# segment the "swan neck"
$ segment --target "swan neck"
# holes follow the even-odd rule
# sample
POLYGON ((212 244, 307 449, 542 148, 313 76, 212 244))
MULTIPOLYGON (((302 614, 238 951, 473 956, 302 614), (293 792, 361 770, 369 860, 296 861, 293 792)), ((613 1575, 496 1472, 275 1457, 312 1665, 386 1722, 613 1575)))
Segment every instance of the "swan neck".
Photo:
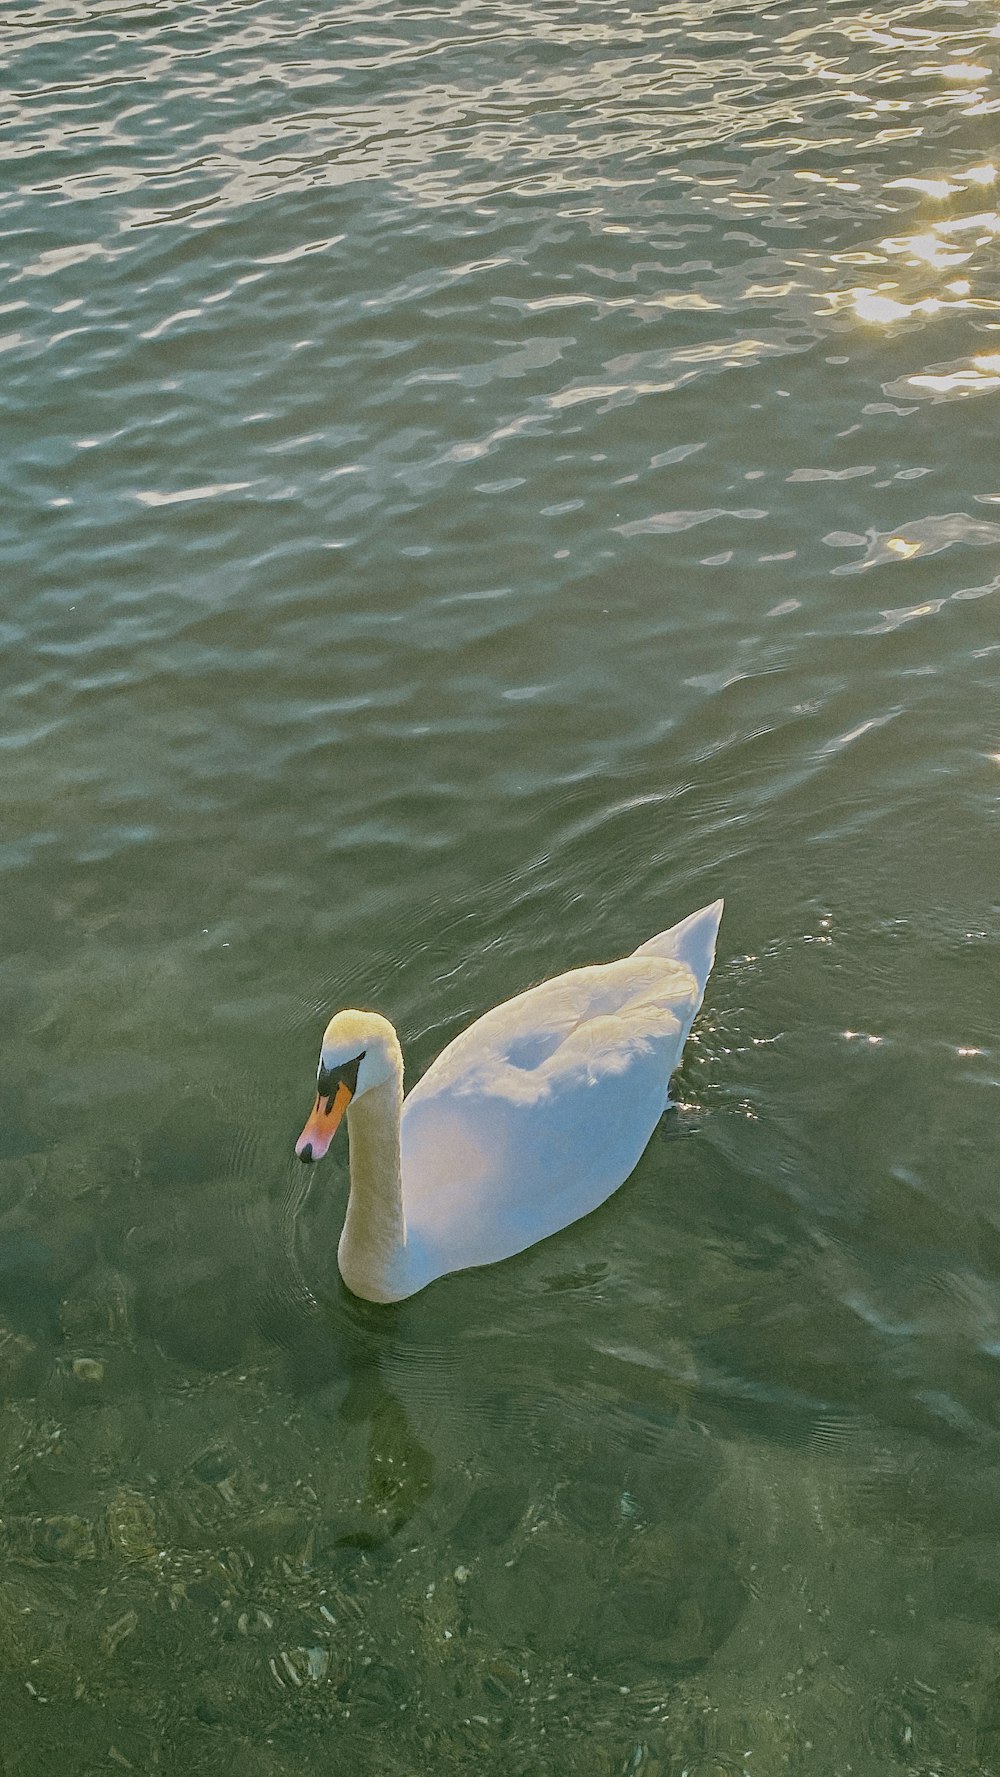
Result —
POLYGON ((369 1089, 349 1106, 347 1116, 350 1152, 350 1194, 338 1257, 342 1277, 352 1293, 372 1301, 391 1301, 406 1293, 402 1286, 406 1255, 406 1229, 402 1195, 400 1140, 400 1120, 403 1092, 401 1057, 396 1077, 369 1089))

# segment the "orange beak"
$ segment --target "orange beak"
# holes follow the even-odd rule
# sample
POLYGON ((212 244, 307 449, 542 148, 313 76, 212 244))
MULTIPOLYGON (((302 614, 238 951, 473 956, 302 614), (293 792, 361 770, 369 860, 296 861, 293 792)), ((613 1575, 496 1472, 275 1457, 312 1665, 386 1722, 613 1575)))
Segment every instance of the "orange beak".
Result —
POLYGON ((295 1153, 304 1163, 321 1159, 327 1151, 352 1097, 351 1089, 341 1081, 333 1098, 317 1097, 312 1111, 302 1132, 295 1145, 295 1153))

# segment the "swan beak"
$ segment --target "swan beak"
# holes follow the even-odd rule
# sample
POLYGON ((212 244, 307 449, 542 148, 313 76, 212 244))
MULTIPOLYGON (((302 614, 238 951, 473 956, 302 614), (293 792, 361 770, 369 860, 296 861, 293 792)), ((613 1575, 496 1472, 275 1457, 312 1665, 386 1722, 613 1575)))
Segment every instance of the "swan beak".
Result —
POLYGON ((304 1163, 321 1159, 327 1151, 352 1097, 351 1088, 341 1081, 333 1098, 317 1097, 312 1111, 302 1132, 295 1145, 295 1153, 304 1163))

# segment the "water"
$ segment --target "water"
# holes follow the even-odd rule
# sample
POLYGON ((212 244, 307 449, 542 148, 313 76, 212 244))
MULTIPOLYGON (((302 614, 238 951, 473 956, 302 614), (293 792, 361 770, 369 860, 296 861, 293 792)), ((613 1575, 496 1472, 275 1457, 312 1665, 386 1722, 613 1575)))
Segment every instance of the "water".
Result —
POLYGON ((999 1216, 995 1171, 997 891, 1000 294, 995 13, 988 6, 493 4, 22 4, 6 14, 2 435, 3 1069, 0 1129, 0 1681, 10 1773, 162 1768, 287 1777, 330 1769, 542 1774, 1000 1771, 999 1216), (548 973, 621 953, 719 892, 728 896, 718 964, 666 1118, 629 1185, 599 1214, 500 1269, 452 1279, 384 1314, 350 1301, 335 1273, 346 1151, 308 1175, 291 1161, 325 1016, 341 1003, 375 1003, 398 1022, 413 1079, 466 1020, 548 973))

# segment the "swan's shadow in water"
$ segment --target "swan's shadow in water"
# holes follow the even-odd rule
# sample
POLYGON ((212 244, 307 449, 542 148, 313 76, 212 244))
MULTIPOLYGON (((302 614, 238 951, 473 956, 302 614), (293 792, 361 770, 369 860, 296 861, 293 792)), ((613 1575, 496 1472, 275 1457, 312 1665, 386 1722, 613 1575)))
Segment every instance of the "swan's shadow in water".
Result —
POLYGON ((281 1203, 280 1274, 275 1272, 266 1336, 285 1352, 287 1387, 347 1427, 369 1424, 369 1470, 374 1476, 383 1460, 410 1474, 404 1498, 408 1516, 433 1489, 434 1450, 450 1476, 436 1503, 436 1516, 464 1510, 454 1470, 461 1465, 473 1489, 488 1479, 526 1500, 525 1481, 537 1503, 557 1497, 570 1509, 577 1496, 606 1500, 608 1525, 620 1522, 621 1500, 639 1496, 645 1519, 659 1518, 668 1499, 675 1512, 688 1497, 693 1475, 702 1493, 717 1479, 718 1455, 714 1442, 689 1420, 687 1393, 665 1368, 663 1376, 622 1362, 602 1348, 592 1298, 607 1282, 608 1264, 602 1259, 569 1273, 549 1268, 541 1257, 491 1269, 489 1283, 479 1271, 461 1273, 402 1303, 379 1307, 353 1297, 340 1281, 335 1255, 342 1208, 336 1188, 318 1203, 296 1168, 281 1203))
POLYGON ((342 1211, 337 1190, 323 1195, 312 1218, 306 1214, 309 1178, 297 1164, 290 1172, 278 1211, 281 1232, 266 1294, 257 1305, 257 1325, 264 1338, 283 1353, 285 1384, 291 1394, 309 1401, 311 1412, 339 1423, 345 1433, 368 1426, 366 1488, 355 1518, 334 1540, 334 1546, 369 1551, 382 1546, 401 1531, 433 1490, 436 1461, 414 1428, 409 1410, 387 1376, 399 1344, 401 1310, 399 1305, 380 1306, 357 1299, 345 1288, 336 1267, 336 1235, 342 1211))

